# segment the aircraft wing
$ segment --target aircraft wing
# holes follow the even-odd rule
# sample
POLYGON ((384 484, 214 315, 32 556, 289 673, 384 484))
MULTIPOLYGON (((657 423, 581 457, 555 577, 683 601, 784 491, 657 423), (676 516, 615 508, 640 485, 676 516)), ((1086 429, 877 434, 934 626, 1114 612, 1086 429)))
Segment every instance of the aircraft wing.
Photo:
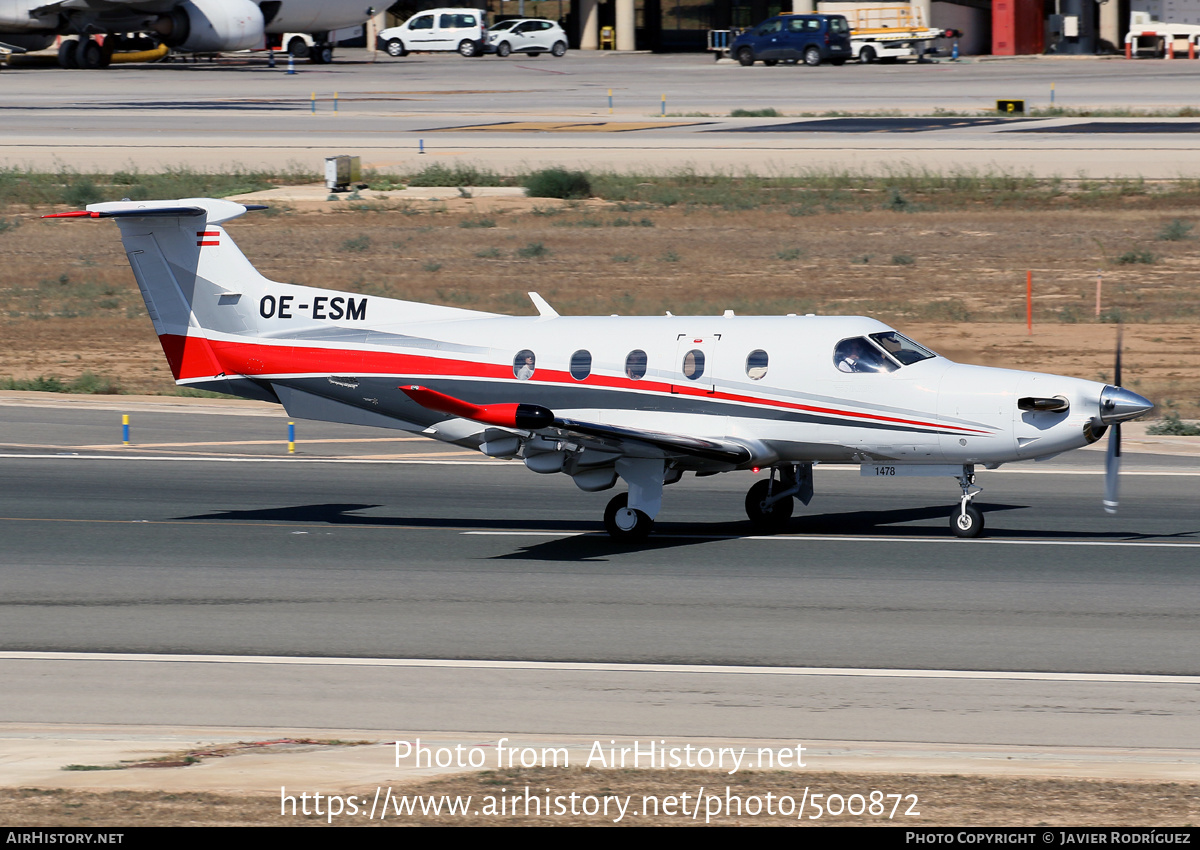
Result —
POLYGON ((568 436, 574 435, 586 438, 587 442, 598 441, 603 448, 624 452, 635 447, 651 447, 668 456, 685 457, 735 466, 749 461, 753 455, 748 447, 734 441, 703 438, 557 417, 549 408, 530 404, 515 404, 477 405, 427 388, 413 385, 399 387, 403 392, 423 407, 489 425, 568 436))

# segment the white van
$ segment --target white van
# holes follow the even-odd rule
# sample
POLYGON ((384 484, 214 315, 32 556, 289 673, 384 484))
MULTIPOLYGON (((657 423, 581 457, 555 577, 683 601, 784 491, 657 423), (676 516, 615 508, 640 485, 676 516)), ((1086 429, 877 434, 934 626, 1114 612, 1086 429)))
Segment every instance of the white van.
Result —
POLYGON ((483 10, 471 8, 441 8, 421 12, 413 16, 400 25, 382 30, 377 39, 378 48, 395 57, 402 57, 411 52, 442 51, 456 51, 466 57, 482 55, 487 31, 483 10))

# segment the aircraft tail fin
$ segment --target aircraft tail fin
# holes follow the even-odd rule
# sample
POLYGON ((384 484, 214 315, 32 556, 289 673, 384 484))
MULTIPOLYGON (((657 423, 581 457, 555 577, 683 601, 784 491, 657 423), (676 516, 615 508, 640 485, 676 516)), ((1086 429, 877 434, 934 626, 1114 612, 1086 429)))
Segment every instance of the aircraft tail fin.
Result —
POLYGON ((221 225, 249 211, 266 207, 216 199, 192 198, 180 200, 107 202, 89 205, 86 210, 52 214, 53 218, 113 218, 119 226, 124 247, 146 307, 176 380, 200 376, 216 376, 224 371, 208 340, 211 334, 253 334, 258 330, 253 307, 272 282, 257 272, 221 225))

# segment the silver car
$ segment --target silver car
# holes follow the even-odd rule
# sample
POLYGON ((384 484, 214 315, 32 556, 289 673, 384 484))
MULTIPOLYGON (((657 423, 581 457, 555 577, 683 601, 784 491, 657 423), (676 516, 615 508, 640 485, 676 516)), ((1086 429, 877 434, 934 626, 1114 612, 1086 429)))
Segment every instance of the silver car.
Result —
POLYGON ((561 26, 553 21, 542 19, 522 19, 503 20, 489 28, 484 52, 495 54, 500 57, 505 57, 512 53, 523 53, 533 56, 548 52, 557 57, 563 56, 567 50, 567 36, 561 26))

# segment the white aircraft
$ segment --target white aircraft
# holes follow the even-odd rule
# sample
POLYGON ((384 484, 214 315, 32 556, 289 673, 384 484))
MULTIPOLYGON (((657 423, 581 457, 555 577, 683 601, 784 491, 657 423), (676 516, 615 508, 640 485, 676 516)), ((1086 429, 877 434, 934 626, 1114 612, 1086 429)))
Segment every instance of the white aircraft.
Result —
POLYGON ((319 63, 333 60, 328 31, 361 24, 376 13, 365 0, 0 0, 0 42, 33 50, 46 49, 58 35, 79 34, 78 40, 62 40, 59 51, 59 64, 67 68, 106 68, 114 50, 121 47, 126 33, 143 33, 171 47, 187 52, 237 51, 261 46, 266 35, 296 32, 313 33, 315 44, 309 58, 319 63), (109 34, 102 47, 92 36, 98 34, 109 34))
POLYGON ((975 537, 983 530, 983 516, 973 505, 975 468, 1052 456, 1097 441, 1111 425, 1105 508, 1116 511, 1120 423, 1148 412, 1152 403, 1120 386, 1120 359, 1114 386, 1075 378, 953 363, 872 318, 815 316, 719 317, 564 317, 531 292, 538 317, 515 317, 274 282, 256 272, 221 225, 257 207, 213 199, 100 203, 49 218, 113 218, 177 383, 282 404, 292 417, 397 428, 478 450, 492 457, 518 459, 536 473, 565 473, 585 492, 611 489, 622 478, 629 490, 610 500, 604 526, 617 539, 646 536, 660 511, 664 486, 684 476, 768 468, 771 475, 752 485, 746 498, 746 513, 757 527, 776 530, 790 518, 795 498, 810 503, 815 463, 856 463, 870 477, 946 475, 958 479, 962 495, 949 520, 956 536, 975 537))

